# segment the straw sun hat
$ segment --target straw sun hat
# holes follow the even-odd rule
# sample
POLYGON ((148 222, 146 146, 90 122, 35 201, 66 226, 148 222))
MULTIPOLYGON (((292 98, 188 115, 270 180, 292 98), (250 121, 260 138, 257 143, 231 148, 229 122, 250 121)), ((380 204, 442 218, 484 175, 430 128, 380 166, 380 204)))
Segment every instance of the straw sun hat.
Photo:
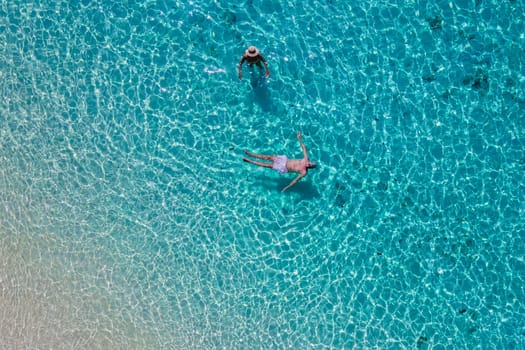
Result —
POLYGON ((259 55, 259 50, 254 46, 249 46, 245 53, 247 56, 251 57, 255 57, 259 55))

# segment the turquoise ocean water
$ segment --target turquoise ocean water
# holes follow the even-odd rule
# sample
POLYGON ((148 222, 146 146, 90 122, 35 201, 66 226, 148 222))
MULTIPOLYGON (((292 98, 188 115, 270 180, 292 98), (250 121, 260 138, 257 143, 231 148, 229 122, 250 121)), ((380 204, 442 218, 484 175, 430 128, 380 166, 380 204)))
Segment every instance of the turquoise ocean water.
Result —
POLYGON ((525 9, 524 0, 426 1, 253 0, 241 1, 48 1, 0 1, 0 349, 521 349, 525 348, 525 9), (301 157, 296 131, 301 131, 311 158, 320 165, 286 193, 279 192, 293 177, 241 162, 244 150, 301 157), (240 82, 235 67, 247 46, 256 45, 269 62, 270 79, 247 67, 240 82))

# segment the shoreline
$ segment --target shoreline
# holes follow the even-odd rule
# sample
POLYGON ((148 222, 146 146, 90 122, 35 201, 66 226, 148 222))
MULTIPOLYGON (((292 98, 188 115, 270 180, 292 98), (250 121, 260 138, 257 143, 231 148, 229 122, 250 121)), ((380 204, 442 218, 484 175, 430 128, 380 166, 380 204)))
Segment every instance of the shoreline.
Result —
POLYGON ((0 291, 0 341, 8 348, 99 349, 133 349, 156 348, 160 345, 158 338, 130 320, 125 318, 125 314, 111 313, 123 309, 119 300, 114 300, 102 290, 88 286, 82 280, 51 256, 46 256, 41 252, 52 252, 57 247, 50 247, 48 242, 20 233, 4 234, 0 250, 0 265, 1 283, 3 287, 0 291))

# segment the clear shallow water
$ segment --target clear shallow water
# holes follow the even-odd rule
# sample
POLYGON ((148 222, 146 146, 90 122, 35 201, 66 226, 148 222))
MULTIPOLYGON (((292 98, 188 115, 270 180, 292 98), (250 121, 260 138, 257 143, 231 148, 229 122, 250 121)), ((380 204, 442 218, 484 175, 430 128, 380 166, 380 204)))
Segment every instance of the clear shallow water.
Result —
POLYGON ((206 2, 55 2, 0 5, 1 79, 0 187, 2 240, 0 337, 5 348, 172 348, 176 349, 361 348, 520 348, 524 346, 524 191, 525 29, 522 1, 437 3, 257 2, 234 3, 206 2), (312 158, 321 165, 284 195, 279 192, 291 179, 241 162, 243 150, 301 156, 296 131, 301 130, 312 158), (244 79, 238 82, 235 66, 248 44, 256 44, 269 61, 272 77, 266 81, 246 68, 244 79))

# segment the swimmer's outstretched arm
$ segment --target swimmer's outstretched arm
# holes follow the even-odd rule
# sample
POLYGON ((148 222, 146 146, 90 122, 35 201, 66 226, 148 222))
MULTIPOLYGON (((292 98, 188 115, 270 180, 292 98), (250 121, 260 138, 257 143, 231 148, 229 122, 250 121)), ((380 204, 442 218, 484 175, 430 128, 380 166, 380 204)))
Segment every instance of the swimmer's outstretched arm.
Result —
POLYGON ((283 188, 281 192, 284 192, 289 188, 295 184, 303 177, 307 174, 305 173, 303 174, 299 174, 293 181, 284 188, 283 188))
POLYGON ((303 153, 303 155, 307 162, 309 160, 308 157, 306 148, 302 140, 302 137, 301 132, 298 132, 297 135, 297 137, 301 146, 303 153))

